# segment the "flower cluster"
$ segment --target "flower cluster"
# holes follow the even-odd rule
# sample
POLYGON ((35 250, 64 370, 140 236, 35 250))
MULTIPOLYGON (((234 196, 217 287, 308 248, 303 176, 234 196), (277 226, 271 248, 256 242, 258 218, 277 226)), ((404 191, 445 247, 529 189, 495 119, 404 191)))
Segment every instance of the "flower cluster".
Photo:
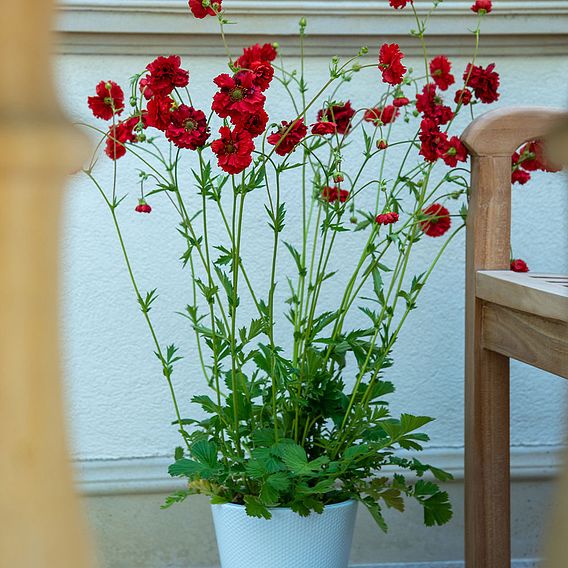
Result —
MULTIPOLYGON (((476 51, 461 69, 444 54, 428 54, 424 34, 429 18, 414 11, 413 0, 387 0, 393 10, 413 10, 423 43, 424 60, 417 73, 407 63, 399 43, 378 44, 371 60, 365 46, 353 58, 332 57, 325 82, 314 89, 304 62, 292 70, 274 43, 252 44, 234 58, 224 32, 221 36, 228 55, 227 66, 212 79, 214 93, 209 101, 200 101, 178 55, 160 56, 133 75, 125 104, 124 90, 114 81, 99 81, 87 102, 95 118, 108 121, 101 144, 114 170, 109 189, 94 178, 95 158, 85 172, 97 185, 110 211, 133 286, 170 391, 184 448, 178 448, 170 474, 188 477, 187 494, 206 493, 217 501, 244 504, 249 515, 270 518, 272 507, 285 506, 305 515, 348 497, 361 501, 384 529, 383 501, 400 503, 403 496, 417 498, 425 508, 427 524, 443 524, 452 517, 447 495, 429 480, 427 491, 415 484, 369 474, 391 465, 447 480, 446 473, 416 461, 401 460, 394 448, 420 450, 425 433, 412 434, 431 419, 404 414, 398 420, 383 400, 395 387, 385 379, 400 330, 447 245, 464 224, 469 187, 466 149, 453 129, 456 116, 499 100, 500 78, 493 63, 480 62, 476 51), (199 394, 191 400, 211 416, 201 419, 187 418, 171 381, 179 348, 162 344, 152 323, 154 291, 143 296, 130 261, 117 210, 122 201, 117 161, 128 152, 141 163, 136 213, 151 213, 146 197, 161 198, 180 217, 176 228, 185 248, 180 261, 193 283, 185 314, 195 332, 196 352, 210 395, 199 394), (249 258, 245 239, 270 240, 271 262, 263 267, 261 258, 249 258), (359 92, 368 99, 361 105, 345 88, 365 72, 372 77, 359 92), (433 240, 421 252, 420 270, 413 271, 412 255, 429 236, 433 240), (293 272, 285 275, 281 255, 291 253, 293 272), (337 254, 343 234, 347 233, 347 254, 337 254), (369 319, 365 325, 351 321, 354 312, 369 319), (272 107, 266 102, 275 95, 284 97, 272 107), (422 260, 434 250, 427 271, 422 260), (254 218, 244 212, 254 202, 254 218), (286 319, 288 339, 280 339, 286 319), (242 305, 255 313, 249 321, 242 305)), ((525 184, 534 170, 554 171, 538 141, 525 144, 512 157, 512 181, 525 184)), ((221 0, 188 0, 193 17, 217 19, 222 30, 226 20, 221 0)), ((476 39, 482 19, 492 12, 491 0, 475 0, 468 17, 477 21, 476 39)), ((528 271, 525 261, 511 258, 511 270, 528 271)), ((303 43, 307 22, 302 18, 299 29, 303 43)), ((174 502, 187 496, 179 491, 174 502)))
POLYGON ((544 155, 544 150, 540 141, 533 141, 527 143, 512 155, 512 183, 517 183, 524 186, 531 178, 531 172, 537 171, 552 172, 558 172, 560 168, 549 162, 544 155))

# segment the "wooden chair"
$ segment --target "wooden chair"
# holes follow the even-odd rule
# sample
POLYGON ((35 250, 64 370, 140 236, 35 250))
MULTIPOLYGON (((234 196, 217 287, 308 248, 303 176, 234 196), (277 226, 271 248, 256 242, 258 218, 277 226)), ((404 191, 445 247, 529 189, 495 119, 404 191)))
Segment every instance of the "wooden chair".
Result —
POLYGON ((515 108, 490 112, 473 121, 461 137, 472 156, 471 196, 467 223, 466 280, 465 453, 465 540, 466 568, 506 568, 510 566, 511 550, 510 544, 509 415, 509 359, 513 358, 568 378, 568 276, 545 274, 510 272, 511 179, 511 155, 522 143, 544 137, 568 118, 568 113, 559 110, 535 108, 515 108))
POLYGON ((86 568, 94 565, 78 501, 74 493, 71 466, 66 445, 58 359, 58 295, 59 215, 63 185, 69 173, 78 168, 87 154, 87 142, 64 120, 57 104, 51 79, 51 55, 54 51, 50 30, 54 3, 49 0, 16 0, 3 8, 0 32, 0 73, 4 86, 0 91, 0 463, 0 566, 6 568, 86 568))

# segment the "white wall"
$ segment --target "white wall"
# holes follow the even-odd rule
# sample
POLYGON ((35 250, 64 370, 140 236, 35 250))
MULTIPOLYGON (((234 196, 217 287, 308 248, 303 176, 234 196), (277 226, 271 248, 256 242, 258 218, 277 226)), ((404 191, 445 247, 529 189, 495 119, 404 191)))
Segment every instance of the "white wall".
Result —
MULTIPOLYGON (((95 189, 85 177, 78 176, 72 179, 66 198, 63 237, 63 346, 74 457, 82 462, 169 455, 178 441, 166 386, 126 274, 109 215, 95 189)), ((435 416, 437 420, 429 429, 432 440, 429 446, 439 457, 438 465, 458 470, 463 441, 464 234, 452 244, 407 324, 395 352, 396 364, 386 375, 398 387, 393 399, 394 409, 435 416)), ((153 213, 148 216, 133 213, 138 188, 134 162, 125 157, 121 162, 120 191, 130 196, 119 215, 142 289, 158 287, 160 297, 152 311, 162 342, 176 342, 185 358, 173 376, 185 416, 190 414, 189 397, 205 389, 197 364, 194 338, 186 321, 173 313, 183 308, 190 293, 189 273, 181 273, 177 260, 184 247, 175 230, 173 217, 165 199, 152 199, 153 213)), ((515 254, 524 258, 535 272, 568 272, 568 201, 564 176, 537 173, 530 185, 513 188, 513 244, 515 254)), ((562 445, 566 385, 559 379, 520 364, 512 364, 512 438, 518 467, 539 469, 542 456, 562 445)), ((91 121, 85 100, 100 79, 112 79, 126 87, 128 77, 145 66, 157 53, 144 35, 127 39, 129 56, 122 55, 117 41, 105 49, 106 37, 99 37, 97 50, 72 47, 94 41, 76 41, 84 35, 66 35, 63 52, 57 60, 57 75, 66 110, 74 119, 91 121)), ((496 62, 502 80, 500 106, 529 105, 565 106, 568 91, 568 60, 544 40, 532 49, 491 47, 482 54, 480 63, 496 62)), ((203 56, 204 48, 192 49, 201 42, 194 35, 187 45, 176 35, 171 40, 191 71, 191 93, 201 107, 208 106, 212 91, 211 78, 225 70, 223 56, 203 56)), ((246 254, 254 278, 259 281, 268 243, 256 221, 256 205, 244 222, 255 230, 246 241, 246 254)), ((374 71, 348 85, 345 96, 359 106, 371 103, 380 85, 374 71)), ((313 55, 306 64, 313 86, 326 75, 328 58, 313 55)), ((272 119, 289 118, 290 112, 276 88, 269 96, 269 113, 272 119)), ((96 169, 103 183, 110 183, 110 163, 104 156, 96 169)), ((462 49, 458 44, 472 41, 466 34, 462 39, 448 39, 451 55, 462 49)), ((288 230, 298 230, 298 220, 289 204, 288 230)), ((339 265, 351 263, 350 253, 345 249, 337 259, 339 265)), ((464 68, 465 59, 455 57, 456 70, 464 68)), ((431 250, 426 242, 419 258, 423 260, 431 250)), ((381 40, 376 38, 370 49, 374 57, 381 40)), ((359 45, 354 27, 348 42, 359 45)), ((292 196, 298 190, 291 184, 283 192, 292 196)), ((528 520, 521 532, 531 530, 528 520)), ((441 46, 431 54, 445 53, 441 46)), ((456 133, 468 122, 462 119, 456 133)), ((489 44, 498 43, 492 35, 489 44)), ((444 43, 442 35, 434 41, 444 43)))

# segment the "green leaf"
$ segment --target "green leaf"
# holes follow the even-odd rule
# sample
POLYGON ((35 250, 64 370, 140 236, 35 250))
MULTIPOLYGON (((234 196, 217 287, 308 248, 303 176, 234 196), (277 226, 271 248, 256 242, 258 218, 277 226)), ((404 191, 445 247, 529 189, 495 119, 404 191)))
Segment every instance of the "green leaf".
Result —
POLYGON ((272 516, 270 512, 266 506, 262 504, 258 498, 253 496, 248 495, 244 497, 245 504, 245 508, 247 515, 252 517, 270 519, 272 516))
POLYGON ((164 503, 160 508, 162 509, 166 509, 170 507, 174 504, 183 502, 187 497, 193 494, 193 492, 186 490, 181 490, 171 494, 167 496, 164 503))
POLYGON ((421 503, 424 508, 424 522, 427 526, 442 525, 448 522, 452 518, 453 513, 447 492, 441 491, 437 485, 430 481, 420 480, 416 482, 414 490, 414 497, 421 503))
POLYGON ((307 455, 304 449, 297 444, 282 444, 281 459, 290 470, 295 473, 300 474, 304 473, 308 467, 308 462, 307 455))
POLYGON ((272 474, 267 477, 266 482, 269 485, 278 492, 282 492, 287 491, 290 487, 291 481, 288 476, 285 472, 277 472, 272 474))
POLYGON ((213 442, 205 440, 200 440, 191 445, 191 452, 193 456, 197 461, 214 469, 218 464, 218 451, 216 446, 213 442))
POLYGON ((174 454, 174 458, 176 461, 182 459, 184 456, 184 451, 183 447, 176 447, 175 450, 174 454))
POLYGON ((203 465, 193 460, 186 458, 182 458, 169 466, 168 471, 170 475, 174 477, 178 476, 182 476, 193 477, 202 473, 204 469, 203 465))
POLYGON ((388 533, 388 527, 382 513, 381 506, 370 497, 365 497, 362 502, 368 510, 375 521, 379 527, 384 533, 388 533))
POLYGON ((210 503, 213 505, 230 503, 230 502, 227 498, 217 495, 212 495, 210 499, 210 503))

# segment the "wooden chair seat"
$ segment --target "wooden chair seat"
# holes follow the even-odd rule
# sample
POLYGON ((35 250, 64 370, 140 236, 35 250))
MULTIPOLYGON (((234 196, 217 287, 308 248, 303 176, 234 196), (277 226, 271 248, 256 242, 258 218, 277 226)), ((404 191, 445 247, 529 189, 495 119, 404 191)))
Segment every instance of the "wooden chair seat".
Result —
POLYGON ((517 273, 509 271, 478 271, 476 275, 476 288, 477 298, 483 300, 482 316, 483 320, 481 343, 482 348, 516 359, 568 379, 568 275, 525 273, 517 273))

